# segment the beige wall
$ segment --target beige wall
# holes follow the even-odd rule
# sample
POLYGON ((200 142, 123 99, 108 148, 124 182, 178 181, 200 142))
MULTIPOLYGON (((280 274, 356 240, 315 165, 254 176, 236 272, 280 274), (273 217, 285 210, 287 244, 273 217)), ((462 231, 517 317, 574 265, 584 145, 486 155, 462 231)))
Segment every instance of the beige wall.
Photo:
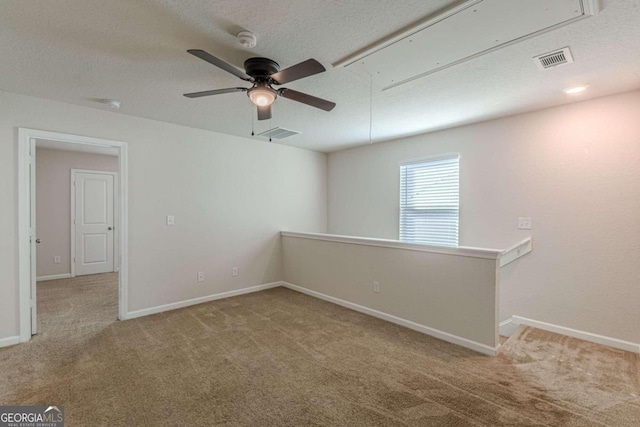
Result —
POLYGON ((258 140, 241 138, 89 108, 18 95, 0 92, 0 273, 0 338, 18 335, 17 178, 17 127, 25 127, 129 142, 129 311, 141 309, 274 281, 282 280, 279 230, 284 229, 326 232, 326 155, 258 140), (165 225, 166 215, 176 215, 176 225, 171 227, 165 225), (207 279, 200 284, 196 280, 197 271, 204 271, 207 279), (232 277, 231 269, 239 266, 239 277, 232 277))
POLYGON ((434 329, 485 345, 492 349, 496 347, 497 310, 496 305, 496 259, 489 259, 335 242, 283 236, 284 267, 283 274, 286 282, 404 319, 434 329), (380 282, 380 293, 373 292, 373 281, 380 282))
POLYGON ((71 169, 82 169, 113 172, 118 172, 118 158, 114 156, 102 155, 61 150, 38 148, 36 152, 37 235, 43 241, 37 247, 37 277, 71 274, 70 209, 71 194, 70 187, 71 169), (60 256, 62 261, 58 264, 54 263, 54 256, 60 256))
POLYGON ((453 129, 329 154, 329 233, 398 239, 399 162, 442 153, 460 152, 461 192, 460 245, 505 248, 531 234, 534 238, 533 253, 501 269, 501 319, 515 315, 633 342, 640 343, 640 263, 637 258, 640 250, 640 91, 627 93, 453 129), (518 216, 533 218, 533 228, 530 232, 516 229, 518 216))

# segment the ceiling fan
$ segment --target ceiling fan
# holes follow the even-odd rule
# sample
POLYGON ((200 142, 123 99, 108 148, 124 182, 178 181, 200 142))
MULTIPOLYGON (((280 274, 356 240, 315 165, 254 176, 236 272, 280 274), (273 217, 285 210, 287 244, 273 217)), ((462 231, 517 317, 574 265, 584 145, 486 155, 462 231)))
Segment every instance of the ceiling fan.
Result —
POLYGON ((237 92, 246 92, 252 103, 257 106, 258 120, 266 120, 272 118, 271 105, 278 96, 302 103, 330 112, 337 104, 311 95, 286 88, 273 89, 274 85, 281 85, 326 71, 320 63, 314 59, 309 59, 293 66, 280 70, 279 64, 272 60, 267 58, 256 57, 247 59, 244 63, 244 72, 224 61, 202 50, 192 49, 187 52, 234 75, 243 80, 253 84, 252 88, 238 87, 183 94, 185 97, 194 98, 237 92))

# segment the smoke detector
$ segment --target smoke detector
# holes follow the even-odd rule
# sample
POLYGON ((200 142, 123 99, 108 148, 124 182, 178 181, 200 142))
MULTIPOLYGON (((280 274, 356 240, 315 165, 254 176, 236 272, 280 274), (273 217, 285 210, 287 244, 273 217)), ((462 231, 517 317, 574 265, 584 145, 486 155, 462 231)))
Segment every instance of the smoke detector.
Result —
POLYGON ((543 71, 552 68, 574 62, 574 59, 568 46, 564 48, 558 50, 534 57, 533 59, 539 69, 543 71))
POLYGON ((237 38, 240 43, 241 44, 246 48, 253 48, 255 47, 257 43, 257 39, 255 35, 251 32, 249 31, 241 31, 237 34, 237 38))

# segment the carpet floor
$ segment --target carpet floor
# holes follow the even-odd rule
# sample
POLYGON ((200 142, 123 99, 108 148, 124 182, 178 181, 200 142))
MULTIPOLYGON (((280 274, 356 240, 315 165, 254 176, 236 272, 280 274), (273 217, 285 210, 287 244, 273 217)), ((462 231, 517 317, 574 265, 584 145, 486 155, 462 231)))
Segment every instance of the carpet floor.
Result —
POLYGON ((499 357, 488 357, 395 325, 281 287, 123 322, 117 321, 117 279, 114 273, 39 283, 38 287, 39 334, 26 344, 0 349, 0 404, 64 405, 67 426, 531 426, 640 426, 639 356, 523 326, 506 342, 499 357))

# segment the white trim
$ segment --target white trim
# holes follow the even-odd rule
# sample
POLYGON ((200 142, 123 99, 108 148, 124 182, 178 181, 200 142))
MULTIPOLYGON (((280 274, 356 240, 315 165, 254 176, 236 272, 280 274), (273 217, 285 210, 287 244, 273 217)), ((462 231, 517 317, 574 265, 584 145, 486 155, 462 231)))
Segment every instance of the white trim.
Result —
POLYGON ((118 149, 119 166, 119 203, 120 211, 119 228, 120 256, 119 265, 120 269, 119 280, 119 319, 125 318, 128 306, 128 160, 128 147, 126 142, 25 128, 18 128, 18 195, 19 199, 18 210, 19 302, 18 308, 19 314, 20 342, 26 342, 31 338, 30 287, 32 276, 30 270, 29 216, 31 205, 29 184, 28 166, 30 161, 29 146, 31 139, 42 139, 86 145, 108 147, 114 147, 118 149))
POLYGON ((611 347, 636 353, 640 353, 640 343, 635 343, 587 332, 539 321, 518 316, 513 316, 512 321, 516 324, 521 325, 525 325, 551 332, 560 334, 595 343, 611 347))
POLYGON ((600 0, 582 0, 582 5, 584 9, 585 15, 593 16, 597 16, 599 14, 601 7, 600 0))
POLYGON ((519 243, 504 251, 500 256, 499 266, 502 267, 531 252, 533 248, 532 247, 532 237, 528 237, 519 243))
POLYGON ((500 337, 501 336, 510 337, 517 329, 519 325, 514 322, 512 318, 510 318, 506 320, 499 323, 498 328, 500 337))
POLYGON ((281 282, 274 282, 270 283, 253 286, 237 290, 229 291, 196 298, 162 305, 138 310, 127 313, 126 319, 132 319, 177 309, 212 301, 250 293, 257 292, 281 286, 281 282))
POLYGON ((493 356, 497 354, 498 347, 493 347, 429 327, 389 314, 328 295, 286 282, 281 282, 282 286, 292 290, 312 296, 344 307, 387 321, 391 322, 442 340, 451 343, 462 346, 486 355, 493 356))
POLYGON ((76 226, 75 222, 76 208, 76 173, 109 175, 113 176, 113 194, 114 222, 113 226, 116 231, 114 234, 113 251, 113 257, 114 273, 119 271, 118 259, 119 257, 118 239, 119 221, 118 209, 119 193, 118 179, 119 175, 118 172, 104 171, 96 170, 78 169, 72 168, 70 172, 70 240, 70 255, 71 277, 76 277, 76 260, 77 256, 76 249, 76 226))
POLYGON ((21 342, 20 336, 12 336, 0 339, 0 348, 2 347, 6 347, 18 344, 21 342))
POLYGON ((29 174, 30 154, 30 135, 25 129, 19 128, 18 133, 19 137, 18 154, 18 200, 19 198, 18 209, 19 213, 18 218, 18 246, 19 268, 18 272, 19 282, 19 304, 18 308, 19 316, 19 323, 20 327, 19 332, 20 341, 25 342, 29 340, 31 336, 31 313, 30 309, 31 305, 30 297, 31 291, 31 269, 30 254, 31 248, 30 237, 30 210, 31 206, 30 193, 30 178, 29 174))
POLYGON ((40 276, 36 278, 36 282, 45 281, 54 280, 70 278, 73 276, 69 273, 65 273, 63 274, 52 275, 44 276, 40 276))
POLYGON ((368 56, 393 44, 413 34, 423 30, 453 16, 458 13, 483 1, 484 0, 468 0, 447 10, 442 13, 419 24, 412 28, 401 33, 387 38, 374 45, 359 51, 333 63, 333 67, 346 67, 368 56))
POLYGON ((393 240, 369 238, 337 235, 314 233, 308 233, 281 231, 282 237, 291 237, 336 242, 341 243, 401 249, 450 255, 471 257, 489 259, 498 259, 504 251, 499 249, 495 249, 468 247, 450 247, 425 245, 402 242, 397 240, 393 240))

